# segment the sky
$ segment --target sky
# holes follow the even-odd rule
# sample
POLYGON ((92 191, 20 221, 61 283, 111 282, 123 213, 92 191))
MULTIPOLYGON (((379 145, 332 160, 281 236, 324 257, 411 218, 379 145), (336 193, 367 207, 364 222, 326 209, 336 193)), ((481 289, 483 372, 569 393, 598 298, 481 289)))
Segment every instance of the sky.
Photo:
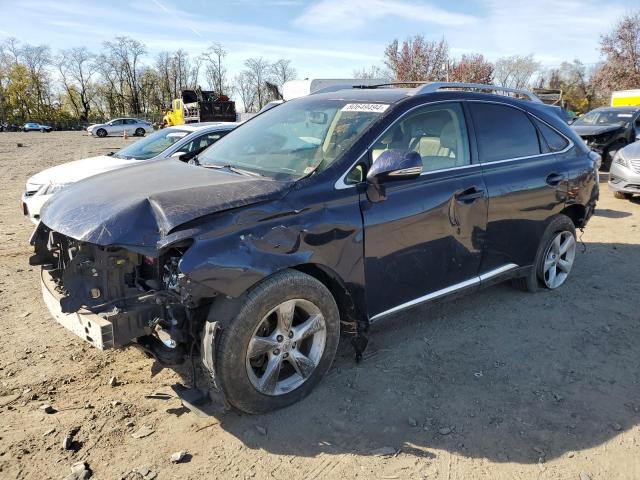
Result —
POLYGON ((599 60, 598 42, 600 35, 609 31, 620 17, 629 11, 629 1, 593 0, 457 0, 179 0, 134 0, 125 2, 116 0, 0 0, 0 38, 12 36, 23 42, 48 45, 54 50, 83 45, 96 52, 104 42, 122 34, 138 39, 146 45, 150 59, 160 51, 182 48, 195 57, 213 42, 220 42, 228 52, 226 63, 231 76, 241 70, 243 61, 250 57, 262 57, 274 61, 280 58, 290 59, 300 78, 343 78, 352 76, 354 70, 375 64, 381 66, 385 46, 394 39, 402 40, 415 34, 421 34, 431 41, 446 38, 453 56, 479 51, 492 61, 501 56, 531 54, 546 67, 558 66, 562 61, 578 58, 588 65, 599 60))

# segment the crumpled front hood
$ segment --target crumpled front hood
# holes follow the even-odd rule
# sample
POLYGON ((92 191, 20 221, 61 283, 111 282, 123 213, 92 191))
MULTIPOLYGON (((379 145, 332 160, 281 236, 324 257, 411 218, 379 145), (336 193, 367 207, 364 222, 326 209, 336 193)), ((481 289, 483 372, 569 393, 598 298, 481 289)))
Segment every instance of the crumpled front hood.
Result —
POLYGON ((161 238, 180 225, 206 215, 274 198, 289 187, 290 183, 255 177, 244 176, 186 164, 174 159, 166 159, 142 164, 94 176, 73 185, 54 196, 45 206, 41 214, 41 221, 51 229, 75 239, 104 246, 111 245, 125 245, 145 247, 154 247, 161 238))
POLYGON ((578 125, 573 125, 572 127, 575 132, 582 137, 587 136, 595 136, 600 135, 604 133, 615 131, 623 127, 617 125, 606 125, 592 126, 588 125, 584 126, 578 125))

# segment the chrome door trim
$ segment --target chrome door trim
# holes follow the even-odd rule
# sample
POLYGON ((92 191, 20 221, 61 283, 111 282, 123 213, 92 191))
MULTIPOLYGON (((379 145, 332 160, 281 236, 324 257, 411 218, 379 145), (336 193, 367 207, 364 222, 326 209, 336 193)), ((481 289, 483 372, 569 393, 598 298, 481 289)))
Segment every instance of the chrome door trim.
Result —
POLYGON ((510 263, 484 273, 480 275, 464 281, 436 291, 403 303, 392 308, 377 314, 370 318, 370 322, 372 323, 382 318, 410 307, 443 297, 456 291, 479 284, 484 281, 518 267, 518 264, 510 263))

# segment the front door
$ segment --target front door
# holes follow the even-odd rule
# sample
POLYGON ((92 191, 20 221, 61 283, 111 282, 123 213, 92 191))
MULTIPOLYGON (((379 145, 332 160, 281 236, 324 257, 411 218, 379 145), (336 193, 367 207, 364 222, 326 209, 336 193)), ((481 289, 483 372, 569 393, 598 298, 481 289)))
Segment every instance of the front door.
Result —
POLYGON ((487 215, 487 197, 480 165, 472 162, 464 112, 459 102, 426 105, 416 109, 398 120, 377 140, 369 153, 373 162, 385 149, 414 150, 422 156, 423 172, 419 178, 386 184, 386 198, 375 203, 364 197, 361 206, 364 221, 365 267, 368 312, 372 320, 408 306, 457 288, 475 284, 481 260, 483 237, 487 215))

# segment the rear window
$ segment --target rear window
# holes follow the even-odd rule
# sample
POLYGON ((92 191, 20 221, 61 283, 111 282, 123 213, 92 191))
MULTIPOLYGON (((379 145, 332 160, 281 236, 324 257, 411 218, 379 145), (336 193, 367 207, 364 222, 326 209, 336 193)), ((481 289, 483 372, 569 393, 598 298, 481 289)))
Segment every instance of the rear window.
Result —
POLYGON ((553 129, 543 122, 535 119, 536 126, 537 126, 544 140, 548 146, 551 152, 558 152, 564 150, 569 144, 566 138, 565 138, 553 129))
POLYGON ((538 137, 536 130, 526 114, 518 109, 507 106, 488 103, 478 103, 470 102, 469 106, 472 113, 481 163, 536 155, 541 153, 538 137))

